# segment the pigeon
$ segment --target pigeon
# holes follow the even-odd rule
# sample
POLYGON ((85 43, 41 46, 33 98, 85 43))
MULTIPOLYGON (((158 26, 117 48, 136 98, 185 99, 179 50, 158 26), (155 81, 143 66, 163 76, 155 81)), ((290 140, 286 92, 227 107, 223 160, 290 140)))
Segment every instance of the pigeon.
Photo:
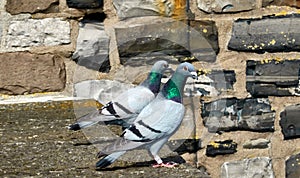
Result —
POLYGON ((158 93, 160 89, 161 81, 164 71, 172 71, 167 62, 163 60, 155 62, 146 80, 141 83, 140 85, 130 89, 122 93, 111 101, 98 110, 95 111, 80 117, 76 123, 69 126, 69 130, 79 130, 93 125, 97 123, 111 125, 120 125, 125 129, 133 122, 142 109, 152 101, 158 93))
POLYGON ((197 78, 197 74, 193 65, 186 62, 180 64, 172 76, 163 87, 154 100, 145 107, 137 117, 135 121, 128 128, 124 130, 122 134, 115 142, 107 146, 97 154, 98 158, 102 158, 96 163, 96 168, 99 169, 105 168, 111 164, 121 156, 130 150, 143 148, 147 149, 156 162, 152 167, 173 167, 177 165, 177 163, 171 162, 167 163, 163 163, 162 159, 158 156, 158 152, 167 141, 178 129, 183 119, 185 111, 185 108, 183 104, 183 90, 188 77, 197 78))

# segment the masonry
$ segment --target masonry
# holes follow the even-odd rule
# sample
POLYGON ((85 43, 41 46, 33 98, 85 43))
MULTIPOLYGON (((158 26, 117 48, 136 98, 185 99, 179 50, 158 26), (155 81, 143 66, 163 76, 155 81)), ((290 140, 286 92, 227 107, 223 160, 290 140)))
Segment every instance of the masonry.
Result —
POLYGON ((201 148, 180 154, 186 161, 199 167, 205 167, 212 177, 253 177, 256 173, 264 177, 300 177, 300 164, 299 160, 300 150, 300 117, 300 90, 299 82, 300 70, 300 2, 290 0, 260 0, 244 1, 230 0, 223 2, 212 0, 187 1, 183 0, 148 0, 144 1, 134 0, 34 0, 0 0, 0 69, 0 101, 13 100, 49 96, 92 98, 102 102, 106 100, 110 90, 123 90, 141 82, 156 59, 166 59, 174 69, 180 62, 187 61, 192 62, 198 70, 199 78, 196 82, 187 84, 185 92, 194 96, 185 98, 187 113, 182 127, 173 139, 201 140, 201 148), (192 135, 181 134, 190 120, 194 125, 192 135), (102 87, 107 93, 100 96, 95 87, 102 87))

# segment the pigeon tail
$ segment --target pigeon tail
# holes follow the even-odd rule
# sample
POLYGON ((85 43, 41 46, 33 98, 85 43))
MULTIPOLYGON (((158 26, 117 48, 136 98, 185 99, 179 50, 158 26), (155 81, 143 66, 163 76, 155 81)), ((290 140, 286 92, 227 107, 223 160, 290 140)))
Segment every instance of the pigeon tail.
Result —
POLYGON ((104 168, 110 165, 115 161, 122 155, 126 153, 126 151, 119 151, 121 152, 116 152, 106 156, 100 160, 96 163, 96 168, 100 169, 103 168, 104 168))

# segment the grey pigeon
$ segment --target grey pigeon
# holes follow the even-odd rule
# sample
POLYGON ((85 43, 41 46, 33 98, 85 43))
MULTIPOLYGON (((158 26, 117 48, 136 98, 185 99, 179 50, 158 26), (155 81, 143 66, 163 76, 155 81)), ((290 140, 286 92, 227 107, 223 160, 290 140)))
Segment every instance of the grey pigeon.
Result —
POLYGON ((109 102, 100 109, 83 116, 74 124, 70 125, 69 128, 71 130, 79 130, 83 128, 88 127, 97 123, 101 123, 113 125, 119 125, 126 128, 133 122, 142 109, 152 101, 160 90, 161 81, 163 74, 166 70, 172 70, 166 61, 161 60, 156 62, 153 66, 146 80, 141 83, 140 85, 130 89, 122 93, 110 102, 109 102))
POLYGON ((175 72, 162 89, 154 100, 143 109, 131 126, 124 130, 120 138, 110 145, 106 147, 98 153, 98 158, 103 158, 96 163, 96 168, 104 168, 111 164, 127 151, 139 148, 143 148, 147 149, 157 163, 157 164, 152 167, 171 167, 175 165, 168 163, 165 164, 158 155, 158 152, 167 141, 178 129, 183 119, 185 111, 184 105, 182 104, 183 90, 188 77, 197 78, 197 74, 193 65, 186 62, 178 66, 175 72))

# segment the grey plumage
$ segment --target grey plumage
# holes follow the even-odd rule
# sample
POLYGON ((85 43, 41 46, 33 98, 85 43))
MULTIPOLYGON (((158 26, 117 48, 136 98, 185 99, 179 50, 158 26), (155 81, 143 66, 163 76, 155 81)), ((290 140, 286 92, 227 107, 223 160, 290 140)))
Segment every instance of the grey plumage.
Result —
POLYGON ((146 105, 150 103, 155 97, 159 91, 162 77, 164 72, 167 70, 171 70, 168 65, 166 61, 161 60, 156 62, 153 66, 146 80, 136 87, 130 89, 124 92, 107 104, 100 109, 79 118, 76 123, 69 126, 69 130, 79 130, 83 128, 88 127, 97 123, 100 123, 116 125, 120 125, 126 128, 134 121, 136 117, 146 105))
POLYGON ((111 145, 108 146, 98 153, 98 156, 103 158, 97 162, 96 167, 99 168, 103 168, 114 162, 116 160, 127 151, 139 148, 146 148, 156 161, 159 164, 163 164, 162 160, 157 154, 162 147, 172 135, 176 132, 180 125, 184 116, 185 109, 182 103, 183 91, 184 86, 188 77, 196 77, 197 75, 193 66, 189 63, 182 63, 177 68, 175 72, 164 86, 161 91, 153 101, 145 107, 137 117, 133 124, 125 130, 119 139, 111 145))

